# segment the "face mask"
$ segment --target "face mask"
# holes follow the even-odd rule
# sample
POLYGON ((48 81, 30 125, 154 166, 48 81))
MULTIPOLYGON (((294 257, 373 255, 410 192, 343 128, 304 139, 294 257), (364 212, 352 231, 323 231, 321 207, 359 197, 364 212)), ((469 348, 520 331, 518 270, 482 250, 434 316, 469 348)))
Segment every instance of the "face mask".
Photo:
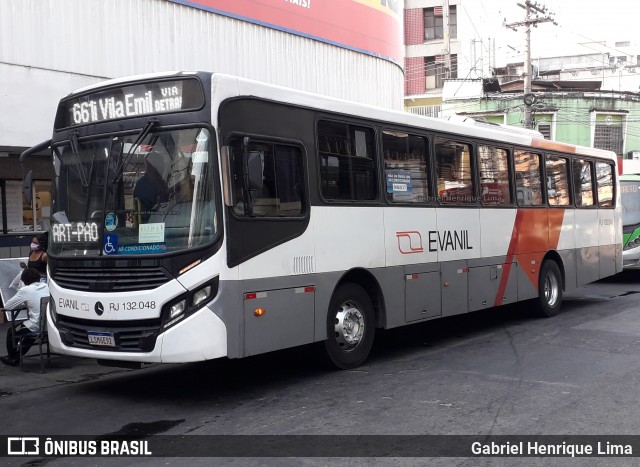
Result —
POLYGON ((40 249, 40 244, 36 243, 31 243, 30 247, 32 251, 36 251, 40 249))

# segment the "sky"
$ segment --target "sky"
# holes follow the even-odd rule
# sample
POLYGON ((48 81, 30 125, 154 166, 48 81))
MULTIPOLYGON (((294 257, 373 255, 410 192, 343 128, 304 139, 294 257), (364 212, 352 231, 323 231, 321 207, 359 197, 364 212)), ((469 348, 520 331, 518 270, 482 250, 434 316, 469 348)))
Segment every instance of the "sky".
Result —
MULTIPOLYGON (((557 56, 565 54, 586 54, 595 52, 593 42, 598 41, 607 41, 608 48, 602 50, 621 55, 620 51, 615 49, 615 42, 628 41, 640 46, 640 29, 637 24, 640 16, 640 0, 538 0, 537 4, 546 6, 558 24, 542 23, 531 31, 532 58, 557 56)), ((502 26, 504 19, 508 23, 523 21, 525 10, 516 4, 525 0, 463 0, 463 14, 467 14, 478 35, 484 39, 490 37, 496 39, 496 66, 502 66, 509 62, 523 61, 525 52, 525 36, 523 26, 516 32, 502 26)))

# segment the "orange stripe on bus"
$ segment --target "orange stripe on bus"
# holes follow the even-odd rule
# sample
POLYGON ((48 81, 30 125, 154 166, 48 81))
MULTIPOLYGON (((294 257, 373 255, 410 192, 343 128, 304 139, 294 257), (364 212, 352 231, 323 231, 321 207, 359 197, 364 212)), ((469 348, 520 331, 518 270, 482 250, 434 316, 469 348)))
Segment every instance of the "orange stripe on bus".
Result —
POLYGON ((562 151, 572 153, 576 153, 576 147, 571 145, 565 144, 559 142, 541 139, 532 139, 531 146, 537 148, 552 150, 562 151))
POLYGON ((497 293, 494 302, 494 306, 498 306, 502 304, 502 298, 504 294, 510 273, 516 246, 518 239, 518 234, 524 213, 524 210, 519 209, 517 212, 508 249, 497 293))
POLYGON ((507 285, 513 261, 517 261, 520 267, 535 288, 538 288, 538 276, 542 259, 549 250, 557 250, 563 223, 565 211, 564 209, 518 209, 516 216, 501 278, 494 304, 496 306, 502 304, 502 298, 507 285))

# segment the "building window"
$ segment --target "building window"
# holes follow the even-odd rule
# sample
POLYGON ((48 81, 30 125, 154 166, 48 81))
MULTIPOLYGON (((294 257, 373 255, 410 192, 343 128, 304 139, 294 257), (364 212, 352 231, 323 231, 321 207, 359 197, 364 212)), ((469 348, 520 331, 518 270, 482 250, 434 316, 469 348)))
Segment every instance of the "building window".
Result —
POLYGON ((551 125, 548 123, 539 123, 538 126, 538 131, 543 135, 544 139, 550 140, 551 138, 551 125))
MULTIPOLYGON (((444 23, 442 6, 438 7, 424 9, 424 35, 426 41, 441 39, 443 39, 443 25, 444 23)), ((449 34, 450 38, 457 38, 457 17, 456 6, 449 6, 449 34)))
POLYGON ((613 151, 620 156, 623 152, 624 141, 623 136, 623 116, 619 115, 615 115, 597 114, 596 117, 593 148, 595 148, 613 151))
POLYGON ((457 55, 450 55, 450 68, 448 69, 446 65, 445 56, 441 55, 442 56, 433 56, 425 57, 426 79, 426 89, 435 89, 443 87, 444 79, 457 78, 457 55))

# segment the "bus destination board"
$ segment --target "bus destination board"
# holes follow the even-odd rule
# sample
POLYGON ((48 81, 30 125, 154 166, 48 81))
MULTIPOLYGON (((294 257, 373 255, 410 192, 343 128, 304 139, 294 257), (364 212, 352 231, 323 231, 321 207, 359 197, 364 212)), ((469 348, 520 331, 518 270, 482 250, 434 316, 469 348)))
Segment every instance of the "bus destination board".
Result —
POLYGON ((196 110, 204 106, 204 95, 199 82, 193 79, 175 80, 138 83, 121 87, 98 91, 69 99, 61 102, 56 120, 56 128, 62 128, 81 125, 92 124, 113 120, 174 112, 186 110, 196 110))

